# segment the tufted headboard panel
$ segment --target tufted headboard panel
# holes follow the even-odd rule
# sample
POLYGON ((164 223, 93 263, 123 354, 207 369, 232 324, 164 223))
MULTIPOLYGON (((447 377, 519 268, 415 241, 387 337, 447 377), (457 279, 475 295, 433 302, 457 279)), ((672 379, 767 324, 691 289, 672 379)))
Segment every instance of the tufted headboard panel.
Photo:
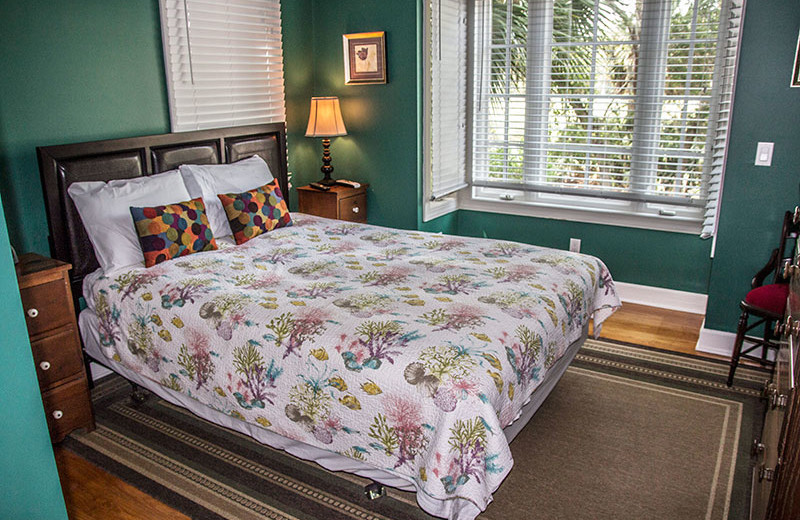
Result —
POLYGON ((81 294, 81 284, 84 277, 99 267, 92 247, 75 206, 67 192, 68 187, 75 181, 104 181, 149 175, 173 169, 182 164, 206 164, 229 163, 257 154, 267 162, 288 201, 287 149, 284 123, 267 124, 126 138, 61 145, 37 147, 37 152, 46 206, 51 252, 54 258, 71 263, 73 268, 70 274, 73 293, 76 297, 81 294))

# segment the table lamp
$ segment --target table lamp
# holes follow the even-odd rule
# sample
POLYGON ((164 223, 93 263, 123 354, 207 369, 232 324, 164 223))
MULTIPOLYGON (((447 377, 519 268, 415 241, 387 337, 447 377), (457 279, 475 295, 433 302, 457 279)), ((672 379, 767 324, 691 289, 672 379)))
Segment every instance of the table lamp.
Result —
POLYGON ((310 137, 322 137, 323 150, 321 171, 324 175, 323 179, 317 182, 324 185, 332 185, 336 182, 330 177, 334 169, 331 165, 330 144, 330 137, 348 135, 342 117, 338 97, 312 97, 308 124, 305 136, 310 137))

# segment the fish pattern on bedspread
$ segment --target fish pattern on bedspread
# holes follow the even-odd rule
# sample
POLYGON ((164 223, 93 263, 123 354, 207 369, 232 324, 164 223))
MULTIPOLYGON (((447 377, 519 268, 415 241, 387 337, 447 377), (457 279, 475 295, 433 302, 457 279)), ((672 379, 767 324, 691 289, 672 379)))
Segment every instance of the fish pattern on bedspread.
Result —
POLYGON ((405 476, 428 495, 441 499, 464 497, 483 510, 514 462, 502 429, 513 421, 547 371, 573 341, 579 339, 593 314, 596 327, 620 305, 606 265, 594 257, 511 242, 397 230, 293 214, 294 225, 267 233, 244 244, 99 277, 87 290, 98 320, 103 351, 108 356, 148 378, 236 418, 405 476))

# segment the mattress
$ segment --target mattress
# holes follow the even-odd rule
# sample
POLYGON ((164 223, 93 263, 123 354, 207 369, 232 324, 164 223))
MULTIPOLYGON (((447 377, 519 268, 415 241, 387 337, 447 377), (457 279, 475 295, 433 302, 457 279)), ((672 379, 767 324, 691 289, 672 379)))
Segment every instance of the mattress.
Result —
POLYGON ((415 490, 421 507, 435 516, 470 519, 484 509, 513 464, 508 444, 566 369, 594 316, 595 331, 619 304, 610 275, 602 262, 593 257, 504 241, 457 237, 347 223, 295 213, 294 223, 238 246, 169 261, 149 269, 137 267, 114 273, 87 277, 83 288, 88 307, 81 315, 81 332, 91 356, 159 395, 217 423, 242 431, 265 443, 333 469, 350 471, 402 489, 415 490))

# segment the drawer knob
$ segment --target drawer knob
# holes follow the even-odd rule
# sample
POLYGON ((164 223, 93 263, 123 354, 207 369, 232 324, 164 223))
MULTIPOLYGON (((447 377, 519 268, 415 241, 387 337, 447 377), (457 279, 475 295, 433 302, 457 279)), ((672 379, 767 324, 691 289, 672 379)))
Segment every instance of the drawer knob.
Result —
POLYGON ((764 453, 767 447, 758 439, 754 439, 753 443, 751 446, 751 456, 757 456, 764 453))
POLYGON ((31 318, 36 318, 39 314, 39 313, 38 309, 34 308, 32 308, 27 311, 27 315, 31 318))
POLYGON ((356 206, 352 208, 353 213, 359 213, 360 210, 358 206, 356 206))
POLYGON ((56 410, 52 412, 52 416, 57 420, 61 419, 63 416, 63 412, 60 410, 56 410))
POLYGON ((45 371, 49 370, 51 367, 51 363, 47 361, 42 361, 39 365, 42 370, 45 371))
POLYGON ((793 323, 792 316, 787 316, 783 322, 777 321, 774 328, 774 335, 777 337, 783 336, 785 334, 791 334, 793 323))
POLYGON ((790 260, 787 260, 784 264, 783 271, 782 275, 784 279, 788 279, 794 276, 797 271, 798 273, 798 265, 792 264, 790 260))

